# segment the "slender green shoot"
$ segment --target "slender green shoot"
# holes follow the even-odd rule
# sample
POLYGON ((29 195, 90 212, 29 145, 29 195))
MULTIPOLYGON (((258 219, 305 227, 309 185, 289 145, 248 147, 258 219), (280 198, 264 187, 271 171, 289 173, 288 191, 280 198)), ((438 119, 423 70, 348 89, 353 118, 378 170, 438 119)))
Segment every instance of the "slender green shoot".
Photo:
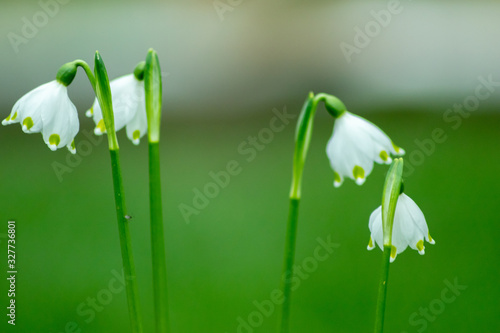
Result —
POLYGON ((156 333, 168 332, 169 328, 168 322, 168 310, 167 277, 165 245, 162 206, 159 145, 161 118, 162 96, 162 84, 161 71, 157 55, 154 50, 149 50, 146 60, 144 71, 146 110, 148 121, 149 165, 150 210, 153 281, 154 299, 155 319, 156 333))
POLYGON ((297 124, 295 136, 295 147, 293 161, 293 167, 291 187, 289 198, 289 210, 285 244, 283 269, 282 273, 281 288, 284 297, 279 320, 278 332, 283 333, 288 333, 289 329, 291 298, 291 288, 293 276, 293 268, 295 257, 296 238, 297 232, 299 206, 301 197, 301 189, 302 177, 306 158, 313 131, 313 122, 318 103, 321 101, 325 102, 326 109, 332 116, 337 117, 345 111, 345 107, 342 102, 333 96, 321 93, 315 96, 311 91, 308 96, 303 107, 297 124))
MULTIPOLYGON (((127 217, 123 184, 120 163, 119 152, 119 148, 114 127, 114 119, 110 85, 105 66, 100 54, 96 51, 94 73, 95 71, 95 81, 93 85, 96 93, 97 98, 102 110, 107 133, 110 153, 115 202, 115 206, 117 217, 122 259, 130 319, 133 333, 143 333, 141 310, 139 302, 138 288, 129 227, 129 220, 127 217)), ((87 68, 83 66, 89 76, 87 68)))
POLYGON ((383 332, 388 283, 391 251, 396 249, 392 247, 392 232, 397 201, 400 193, 402 184, 403 162, 403 158, 396 158, 392 163, 387 174, 384 187, 382 201, 382 222, 384 238, 384 246, 380 285, 379 286, 374 332, 379 333, 383 332))

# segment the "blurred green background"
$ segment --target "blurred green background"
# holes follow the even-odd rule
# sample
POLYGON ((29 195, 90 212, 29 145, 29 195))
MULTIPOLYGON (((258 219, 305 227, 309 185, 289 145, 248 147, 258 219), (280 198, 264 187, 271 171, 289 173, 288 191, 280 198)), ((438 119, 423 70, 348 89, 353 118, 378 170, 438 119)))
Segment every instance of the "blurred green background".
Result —
MULTIPOLYGON (((261 147, 251 161, 237 149, 267 128, 276 111, 297 115, 309 90, 337 94, 352 112, 358 113, 380 126, 396 143, 406 149, 406 192, 422 209, 437 245, 427 245, 425 257, 408 249, 391 265, 385 332, 496 332, 500 330, 499 246, 499 156, 500 95, 498 88, 459 124, 445 119, 446 110, 474 95, 479 76, 499 81, 498 2, 402 2, 404 10, 349 64, 338 45, 343 41, 352 44, 356 26, 363 27, 373 19, 369 11, 387 9, 387 2, 281 2, 249 1, 235 7, 221 21, 211 2, 69 2, 16 53, 7 37, 10 32, 21 34, 23 16, 29 19, 42 8, 38 2, 1 3, 1 44, 0 113, 5 117, 16 100, 34 87, 52 79, 59 66, 77 57, 90 61, 96 48, 101 51, 111 78, 130 72, 150 47, 157 48, 164 71, 164 111, 161 148, 165 225, 172 332, 273 332, 277 324, 276 310, 259 316, 258 304, 265 304, 273 290, 279 287, 288 204, 295 118, 261 147), (235 159, 242 170, 187 223, 179 209, 180 204, 192 205, 194 193, 213 181, 209 173, 223 170, 235 159), (444 303, 441 297, 454 282, 466 287, 452 302, 444 303), (438 128, 446 133, 445 142, 429 144, 433 131, 438 128), (250 320, 260 324, 242 328, 250 320), (429 308, 429 318, 421 314, 429 308)), ((39 135, 25 135, 17 125, 0 128, 2 187, 0 194, 0 269, 1 332, 129 332, 125 291, 119 291, 121 264, 107 143, 84 134, 92 131, 92 122, 83 115, 92 102, 92 93, 81 72, 68 92, 79 110, 81 130, 76 140, 80 158, 68 160, 68 151, 50 152, 39 135), (17 222, 17 258, 16 327, 7 326, 6 235, 8 218, 17 222), (58 176, 53 164, 68 166, 71 171, 58 176)), ((339 244, 325 261, 317 263, 293 294, 291 332, 371 332, 380 272, 381 250, 367 251, 369 214, 380 204, 386 166, 377 165, 361 188, 348 179, 340 189, 332 188, 333 176, 324 150, 334 122, 320 107, 305 169, 297 244, 296 263, 310 262, 320 238, 339 244)), ((146 331, 153 330, 148 208, 147 147, 144 141, 136 148, 119 132, 123 172, 146 331)))
MULTIPOLYGON (((292 123, 249 162, 236 150, 240 144, 267 126, 274 115, 269 111, 265 116, 248 118, 238 121, 169 121, 167 114, 162 143, 163 182, 172 332, 237 332, 237 317, 246 318, 257 309, 253 303, 270 299, 270 292, 279 286, 284 238, 294 130, 292 123), (212 180, 207 173, 224 170, 229 160, 239 161, 242 171, 202 210, 186 224, 178 208, 182 202, 192 206, 193 188, 201 189, 212 180)), ((77 308, 107 288, 121 265, 110 175, 109 158, 104 140, 59 182, 51 165, 55 161, 66 164, 67 151, 49 152, 38 135, 24 135, 16 125, 1 130, 3 163, 2 232, 6 231, 6 218, 17 220, 18 306, 16 332, 63 332, 67 322, 76 322, 83 332, 125 332, 129 329, 124 292, 113 294, 112 300, 88 323, 90 316, 77 314, 77 308)), ((416 332, 422 325, 412 326, 409 317, 441 296, 446 280, 468 286, 466 290, 428 325, 427 332, 496 332, 500 327, 498 316, 499 305, 498 266, 499 178, 494 174, 500 159, 498 152, 498 115, 470 117, 457 132, 443 125, 449 137, 406 180, 406 191, 424 211, 436 245, 427 245, 425 257, 409 249, 402 253, 391 267, 387 309, 387 332, 416 332)), ((362 332, 371 330, 379 278, 380 251, 367 252, 366 246, 369 235, 367 224, 370 213, 379 205, 386 166, 377 165, 362 188, 347 180, 339 190, 332 187, 333 177, 324 150, 332 125, 330 118, 318 117, 306 168, 297 244, 297 263, 313 255, 319 237, 325 240, 329 237, 340 246, 305 279, 293 295, 292 332, 362 332)), ((152 299, 148 221, 147 146, 133 147, 121 132, 123 170, 129 211, 133 218, 131 227, 147 330, 152 330, 152 299)), ((412 140, 425 137, 443 120, 433 115, 378 113, 369 117, 388 132, 409 154, 418 149, 412 140)), ((274 312, 255 332, 273 332, 277 318, 274 312)), ((296 114, 300 105, 287 105, 296 114)), ((2 291, 8 287, 2 278, 2 291)), ((105 293, 99 296, 108 303, 105 293)))

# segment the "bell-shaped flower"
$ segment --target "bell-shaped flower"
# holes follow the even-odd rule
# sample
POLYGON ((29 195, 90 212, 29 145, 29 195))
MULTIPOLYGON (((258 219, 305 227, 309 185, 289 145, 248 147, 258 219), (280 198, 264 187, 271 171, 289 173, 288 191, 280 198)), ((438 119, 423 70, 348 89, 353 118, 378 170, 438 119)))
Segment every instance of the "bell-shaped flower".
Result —
MULTIPOLYGON (((413 249, 418 251, 422 256, 425 252, 424 239, 431 244, 436 244, 431 236, 423 213, 413 200, 405 194, 401 193, 398 198, 395 211, 394 218, 392 236, 392 244, 390 257, 390 261, 393 262, 398 254, 402 252, 409 246, 413 249)), ((383 250, 384 246, 383 242, 382 209, 380 205, 371 215, 369 221, 369 229, 371 234, 368 246, 368 250, 372 250, 377 245, 383 250)))
MULTIPOLYGON (((147 117, 145 107, 145 99, 144 82, 137 79, 134 74, 130 74, 111 81, 110 86, 111 90, 114 116, 115 130, 118 131, 126 126, 127 137, 136 145, 140 143, 140 138, 147 133, 147 117)), ((87 117, 92 117, 96 125, 94 132, 97 135, 101 135, 106 132, 102 111, 96 98, 93 105, 86 113, 87 117)))
POLYGON ((387 135, 382 130, 372 123, 361 117, 346 111, 340 114, 336 119, 334 125, 333 133, 327 145, 326 151, 332 168, 334 172, 334 186, 338 187, 342 184, 345 177, 351 178, 359 185, 363 184, 366 178, 371 172, 373 168, 373 162, 389 164, 392 162, 391 155, 404 155, 404 150, 395 145, 387 135))
POLYGON ((59 148, 66 146, 72 153, 76 153, 74 139, 79 130, 79 122, 76 108, 69 98, 66 85, 57 80, 55 80, 42 85, 27 93, 16 102, 9 116, 1 122, 5 125, 16 123, 20 123, 25 133, 37 133, 41 132, 44 140, 50 149, 54 151, 59 148))

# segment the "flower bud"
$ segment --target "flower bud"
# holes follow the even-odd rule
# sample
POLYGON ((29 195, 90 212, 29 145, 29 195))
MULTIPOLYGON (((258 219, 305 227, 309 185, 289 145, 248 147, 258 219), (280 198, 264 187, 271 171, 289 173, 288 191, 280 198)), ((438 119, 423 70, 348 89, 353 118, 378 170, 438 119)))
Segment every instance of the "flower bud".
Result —
POLYGON ((134 72, 134 75, 138 81, 143 81, 144 79, 144 71, 146 63, 147 62, 143 61, 139 63, 138 64, 135 68, 133 74, 134 72))
POLYGON ((57 73, 56 77, 57 81, 67 87, 71 84, 76 75, 78 66, 77 66, 76 62, 69 62, 60 67, 60 68, 57 73))
POLYGON ((346 110, 346 108, 342 101, 336 97, 331 95, 325 94, 323 96, 323 100, 325 104, 325 106, 327 110, 332 116, 336 118, 343 114, 346 110))

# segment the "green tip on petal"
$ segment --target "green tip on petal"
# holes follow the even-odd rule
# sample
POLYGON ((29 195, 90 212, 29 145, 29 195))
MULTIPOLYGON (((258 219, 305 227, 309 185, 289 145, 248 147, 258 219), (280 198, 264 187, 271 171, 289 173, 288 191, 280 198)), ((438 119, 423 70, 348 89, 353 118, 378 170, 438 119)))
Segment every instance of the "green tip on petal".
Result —
POLYGON ((417 251, 418 249, 419 254, 423 255, 425 253, 424 248, 424 244, 423 240, 419 240, 416 245, 417 251))
POLYGON ((393 245, 391 246, 390 261, 391 263, 394 262, 395 259, 397 255, 397 250, 395 246, 393 245))
POLYGON ((75 142, 73 139, 71 143, 69 144, 71 145, 67 145, 67 149, 72 153, 70 154, 76 154, 76 149, 75 142))
POLYGON ((389 158, 388 153, 385 151, 381 151, 379 155, 381 159, 385 162, 387 162, 389 158))
POLYGON ((59 145, 60 141, 60 136, 57 134, 51 134, 49 138, 49 148, 52 150, 56 150, 58 145, 59 145))
POLYGON ((23 120, 22 124, 24 132, 25 131, 29 131, 34 125, 34 123, 31 117, 27 117, 23 120))
POLYGON ((14 121, 17 117, 18 116, 18 112, 16 111, 10 120, 14 121))
POLYGON ((431 244, 435 244, 435 240, 431 237, 430 233, 428 233, 428 237, 430 245, 431 244))
POLYGON ((355 180, 356 184, 361 185, 364 183, 365 179, 365 172, 363 168, 357 165, 353 168, 353 176, 355 180))
POLYGON ((103 119, 101 119, 96 126, 94 132, 96 135, 100 135, 106 132, 106 129, 105 124, 103 119))
POLYGON ((373 243, 372 237, 370 237, 369 242, 367 248, 369 250, 375 249, 373 248, 375 247, 373 243))
POLYGON ((140 137, 141 135, 139 130, 135 130, 132 135, 132 140, 133 144, 138 145, 140 142, 140 137))
POLYGON ((85 115, 89 118, 91 118, 92 117, 94 113, 93 110, 93 106, 88 110, 86 111, 85 115))
POLYGON ((335 187, 339 187, 342 183, 342 179, 338 173, 334 171, 334 185, 335 187))
POLYGON ((392 146, 396 152, 396 153, 400 155, 404 155, 404 153, 405 153, 403 149, 402 149, 396 145, 395 146, 394 142, 391 141, 392 146))

